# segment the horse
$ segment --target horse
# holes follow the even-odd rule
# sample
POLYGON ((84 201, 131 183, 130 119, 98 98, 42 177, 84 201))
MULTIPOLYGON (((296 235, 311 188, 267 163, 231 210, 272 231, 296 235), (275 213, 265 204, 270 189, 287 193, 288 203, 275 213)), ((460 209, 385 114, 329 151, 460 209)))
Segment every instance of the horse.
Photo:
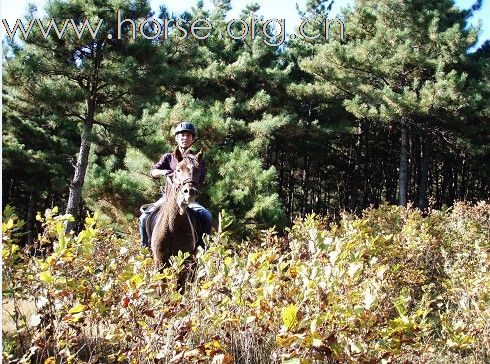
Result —
POLYGON ((193 226, 190 215, 187 210, 187 206, 194 202, 199 192, 199 164, 203 157, 202 151, 195 155, 190 154, 187 150, 181 157, 178 152, 178 163, 174 172, 173 181, 167 176, 166 194, 167 198, 165 203, 158 211, 153 219, 149 218, 148 225, 153 225, 149 230, 149 234, 154 262, 157 268, 162 269, 167 265, 171 257, 177 255, 179 251, 190 254, 186 261, 186 265, 183 270, 179 273, 178 282, 178 287, 183 288, 193 264, 197 247, 197 233, 193 226))

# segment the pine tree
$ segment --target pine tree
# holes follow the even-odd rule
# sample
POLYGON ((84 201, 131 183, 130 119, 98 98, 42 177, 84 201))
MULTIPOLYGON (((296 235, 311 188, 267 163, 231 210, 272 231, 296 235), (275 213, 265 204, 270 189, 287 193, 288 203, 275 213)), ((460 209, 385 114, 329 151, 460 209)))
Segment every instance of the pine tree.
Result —
MULTIPOLYGON (((161 84, 160 90, 164 93, 161 108, 152 111, 159 114, 161 138, 167 142, 155 149, 153 159, 162 153, 162 146, 174 144, 171 132, 173 125, 182 120, 190 120, 197 126, 198 136, 196 148, 203 147, 208 170, 205 189, 200 196, 200 202, 216 213, 225 207, 237 220, 236 231, 242 237, 246 235, 243 226, 250 227, 249 233, 266 226, 266 222, 283 226, 284 216, 282 204, 275 191, 275 169, 265 165, 267 147, 277 131, 286 124, 293 122, 282 112, 281 105, 288 73, 279 67, 279 54, 276 48, 266 45, 259 34, 252 40, 249 36, 241 40, 232 39, 224 33, 226 26, 226 14, 229 9, 229 1, 216 1, 214 9, 210 12, 201 6, 195 6, 186 18, 189 22, 201 18, 209 18, 214 30, 206 40, 200 40, 189 36, 182 45, 178 40, 171 39, 172 45, 180 49, 179 56, 183 54, 185 58, 175 64, 169 64, 167 74, 172 81, 161 84), (247 181, 246 189, 254 192, 244 199, 233 192, 242 188, 243 181, 247 181), (242 173, 236 179, 235 158, 247 171, 247 179, 242 173)), ((259 7, 253 4, 243 10, 241 16, 247 21, 259 7)), ((258 28, 263 20, 259 18, 256 23, 258 28)))
POLYGON ((357 117, 390 124, 397 123, 400 129, 399 194, 399 205, 406 205, 408 196, 409 151, 408 146, 410 129, 422 128, 430 138, 438 137, 431 131, 445 127, 444 117, 461 118, 479 96, 467 93, 468 86, 467 75, 457 69, 457 65, 465 59, 467 50, 476 43, 476 30, 467 28, 466 21, 472 12, 458 10, 452 1, 446 0, 427 2, 412 0, 399 1, 389 0, 376 1, 358 0, 354 7, 346 12, 344 22, 347 28, 347 43, 332 41, 321 47, 314 58, 305 60, 302 64, 303 68, 314 76, 318 83, 317 88, 330 95, 341 95, 346 109, 357 117))
MULTIPOLYGON (((153 59, 155 44, 141 37, 132 38, 132 26, 128 21, 118 29, 116 11, 121 11, 124 18, 135 20, 150 15, 150 8, 147 1, 126 1, 117 4, 106 1, 57 1, 50 2, 46 9, 47 15, 44 21, 44 33, 48 26, 48 19, 53 19, 62 25, 64 19, 69 19, 77 29, 71 28, 60 38, 53 30, 45 37, 39 28, 34 27, 30 35, 25 41, 25 46, 15 49, 15 56, 5 64, 5 85, 17 91, 12 92, 14 99, 10 106, 21 114, 23 105, 28 104, 33 108, 43 109, 52 122, 73 123, 79 127, 80 136, 79 149, 72 180, 71 180, 66 212, 77 216, 82 194, 95 125, 109 131, 127 115, 136 112, 140 104, 151 90, 152 80, 152 70, 157 63, 153 59), (86 29, 83 35, 78 34, 87 21, 94 29, 99 28, 96 37, 86 29)), ((69 224, 67 231, 74 226, 69 224)))

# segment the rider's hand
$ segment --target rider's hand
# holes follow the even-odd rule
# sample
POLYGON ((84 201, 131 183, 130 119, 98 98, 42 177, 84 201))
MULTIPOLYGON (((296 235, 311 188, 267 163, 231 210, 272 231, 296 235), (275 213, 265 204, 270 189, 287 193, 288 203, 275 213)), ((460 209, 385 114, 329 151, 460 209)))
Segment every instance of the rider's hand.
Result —
POLYGON ((171 170, 167 170, 153 169, 151 172, 151 176, 154 178, 158 178, 162 176, 168 176, 172 174, 174 172, 171 170))

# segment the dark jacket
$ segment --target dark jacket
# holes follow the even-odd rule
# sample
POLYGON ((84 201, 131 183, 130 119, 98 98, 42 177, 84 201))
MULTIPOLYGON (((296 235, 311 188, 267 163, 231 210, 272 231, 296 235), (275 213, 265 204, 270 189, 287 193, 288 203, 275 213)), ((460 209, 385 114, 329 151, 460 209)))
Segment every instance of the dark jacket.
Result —
MULTIPOLYGON (((180 158, 180 151, 178 147, 171 153, 165 153, 160 159, 152 168, 153 169, 167 170, 173 172, 175 171, 176 167, 179 162, 178 159, 178 155, 180 158)), ((199 167, 199 185, 203 184, 206 174, 206 169, 204 159, 201 159, 199 167)), ((197 154, 191 151, 190 154, 197 154)), ((158 178, 157 176, 153 178, 158 178)))

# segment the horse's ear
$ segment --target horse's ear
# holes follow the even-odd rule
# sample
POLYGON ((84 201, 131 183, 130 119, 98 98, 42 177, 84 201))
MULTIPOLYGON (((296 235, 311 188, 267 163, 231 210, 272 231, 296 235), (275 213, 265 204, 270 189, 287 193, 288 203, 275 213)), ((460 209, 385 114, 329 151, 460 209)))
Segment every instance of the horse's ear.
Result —
POLYGON ((203 158, 203 153, 201 149, 196 156, 197 161, 200 162, 203 158))

